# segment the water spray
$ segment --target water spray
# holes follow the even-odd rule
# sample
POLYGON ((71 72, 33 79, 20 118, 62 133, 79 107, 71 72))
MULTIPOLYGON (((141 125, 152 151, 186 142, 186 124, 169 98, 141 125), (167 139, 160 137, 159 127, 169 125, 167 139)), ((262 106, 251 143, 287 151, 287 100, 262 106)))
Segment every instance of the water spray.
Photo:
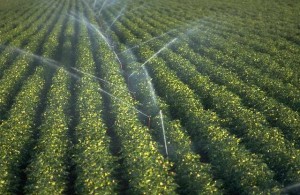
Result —
POLYGON ((179 38, 175 38, 173 39, 168 43, 163 46, 165 47, 163 47, 154 54, 149 58, 138 68, 139 70, 136 70, 131 73, 127 78, 128 82, 129 80, 132 76, 140 71, 140 68, 143 69, 144 69, 144 66, 150 61, 154 58, 160 53, 164 50, 171 44, 177 40, 179 38))
POLYGON ((137 72, 138 71, 134 71, 127 77, 129 78, 136 74, 137 72))
POLYGON ((116 58, 119 63, 121 71, 122 70, 124 70, 123 67, 123 65, 120 59, 117 54, 114 50, 112 50, 116 58))
POLYGON ((168 34, 176 30, 177 29, 173 29, 160 35, 152 38, 146 41, 141 43, 141 44, 136 45, 121 52, 119 53, 126 53, 126 52, 131 50, 135 48, 137 48, 147 43, 160 38, 167 34, 168 34))
POLYGON ((281 192, 281 194, 299 194, 295 192, 299 192, 300 190, 300 183, 296 183, 296 184, 291 185, 284 188, 281 192))
POLYGON ((160 53, 164 50, 170 45, 178 39, 179 38, 175 38, 173 39, 168 43, 166 44, 154 54, 147 60, 141 65, 141 67, 145 66, 148 62, 154 58, 160 53))
POLYGON ((109 31, 114 24, 124 13, 123 13, 126 8, 126 6, 122 8, 119 12, 119 14, 118 14, 110 25, 105 32, 106 34, 107 32, 108 31, 109 31))
POLYGON ((115 1, 117 0, 110 0, 110 2, 105 6, 108 7, 109 7, 119 3, 119 2, 116 3, 115 1))
MULTIPOLYGON (((126 13, 123 13, 126 8, 126 4, 125 7, 120 10, 118 16, 116 17, 115 18, 111 24, 107 29, 106 32, 109 30, 110 30, 110 29, 113 25, 119 18, 125 14, 126 13)), ((148 3, 145 3, 141 5, 128 11, 127 13, 130 13, 141 8, 145 7, 148 3)))
POLYGON ((143 69, 146 76, 148 87, 149 85, 152 100, 155 106, 157 105, 157 101, 155 97, 155 91, 152 83, 150 79, 150 77, 147 70, 145 66, 143 66, 143 69))
POLYGON ((107 1, 108 0, 105 0, 102 4, 102 5, 98 13, 98 15, 100 15, 107 1))
MULTIPOLYGON (((171 44, 177 40, 177 38, 175 38, 166 44, 159 50, 154 54, 139 67, 140 68, 142 68, 146 76, 148 85, 149 85, 150 89, 151 96, 152 100, 156 107, 157 103, 157 102, 155 98, 155 93, 153 85, 151 82, 150 77, 146 68, 145 65, 147 63, 165 49, 171 44)), ((162 112, 160 109, 160 117, 163 131, 165 146, 166 154, 168 157, 168 152, 166 140, 165 133, 164 125, 163 121, 162 112)), ((127 78, 129 84, 129 79, 139 71, 140 70, 134 70, 127 78)), ((148 127, 150 130, 151 120, 151 116, 149 116, 148 119, 148 127)))
MULTIPOLYGON (((73 67, 70 69, 72 69, 83 74, 91 77, 98 80, 113 86, 117 86, 117 85, 107 81, 107 80, 101 78, 89 73, 83 71, 73 67)), ((133 94, 135 93, 129 90, 128 91, 133 94)), ((127 89, 126 90, 127 92, 127 89)))
MULTIPOLYGON (((109 42, 106 36, 94 25, 89 22, 83 17, 80 20, 72 16, 75 20, 81 23, 83 23, 89 28, 96 32, 105 42, 114 54, 116 58, 120 64, 120 68, 123 69, 122 63, 120 59, 114 49, 109 42)), ((150 130, 151 126, 151 117, 135 107, 125 102, 119 98, 100 88, 99 89, 100 91, 105 94, 121 102, 126 105, 131 107, 131 108, 144 116, 148 118, 148 127, 150 130)), ((146 68, 145 67, 146 64, 160 53, 170 45, 175 42, 178 38, 174 38, 160 49, 148 59, 140 66, 144 71, 147 77, 148 78, 150 77, 149 76, 146 68)), ((160 112, 160 117, 162 128, 164 139, 166 154, 168 157, 168 151, 165 133, 164 122, 164 121, 161 109, 160 112)), ((147 79, 148 84, 150 85, 151 93, 152 98, 154 103, 156 104, 155 96, 153 87, 151 81, 147 79)), ((144 44, 149 42, 155 39, 157 39, 175 30, 176 29, 173 29, 157 37, 155 37, 141 44, 144 44)), ((109 28, 114 24, 121 15, 122 11, 126 8, 123 8, 118 16, 114 20, 109 28)), ((89 76, 91 76, 102 81, 110 84, 109 82, 103 79, 94 76, 89 74, 89 76)), ((129 75, 128 80, 129 82, 129 78, 138 72, 137 70, 136 70, 129 75)), ((84 74, 88 74, 81 71, 77 69, 73 68, 73 70, 79 71, 84 74)), ((106 0, 102 3, 102 7, 103 9, 103 7, 106 2, 106 0)), ((99 10, 101 11, 102 9, 99 10)))
MULTIPOLYGON (((8 48, 18 52, 32 57, 43 62, 45 62, 45 64, 56 69, 62 68, 61 69, 63 70, 72 77, 77 78, 75 79, 80 79, 80 76, 76 74, 72 73, 61 66, 59 64, 57 61, 40 56, 37 55, 21 49, 19 48, 18 48, 7 46, 4 47, 10 47, 8 48)), ((85 75, 87 75, 96 79, 100 80, 109 84, 113 85, 115 85, 101 78, 97 77, 93 75, 82 71, 76 68, 72 67, 71 69, 76 70, 74 71, 80 72, 85 75)), ((131 107, 138 112, 143 115, 149 118, 151 116, 149 116, 141 111, 130 105, 124 102, 121 102, 131 107)), ((120 99, 104 90, 100 88, 99 89, 99 90, 108 95, 120 101, 121 101, 120 99)), ((133 92, 129 90, 130 93, 135 93, 133 92)), ((3 47, 3 45, 0 45, 0 47, 3 47)))
POLYGON ((165 149, 166 154, 168 157, 168 149, 167 144, 165 131, 164 122, 162 111, 162 110, 159 111, 161 123, 163 136, 165 149))
MULTIPOLYGON (((82 3, 84 3, 89 9, 93 10, 93 8, 91 8, 91 6, 85 0, 81 0, 82 3)), ((97 0, 94 1, 94 4, 96 3, 97 0)), ((94 5, 93 5, 94 6, 94 5)), ((95 7, 94 8, 95 8, 95 7)))
POLYGON ((123 66, 121 61, 117 54, 109 42, 108 38, 104 35, 100 29, 99 29, 94 25, 87 21, 87 19, 85 19, 82 15, 81 20, 77 19, 75 16, 71 15, 69 16, 71 17, 76 21, 80 23, 82 23, 86 25, 87 27, 88 28, 95 32, 103 39, 107 46, 108 46, 115 56, 115 57, 120 65, 120 69, 124 70, 123 69, 123 66))
POLYGON ((31 57, 36 60, 43 62, 45 66, 46 65, 49 66, 53 68, 58 69, 60 68, 68 74, 73 77, 77 79, 79 79, 81 78, 77 75, 72 73, 64 68, 56 61, 52 59, 47 58, 42 56, 37 55, 25 50, 11 46, 5 46, 0 44, 0 47, 5 47, 9 49, 17 52, 26 56, 26 55, 31 57))
MULTIPOLYGON (((96 6, 97 0, 94 0, 93 7, 94 9, 96 6)), ((85 2, 85 1, 84 0, 84 2, 85 2)))
POLYGON ((96 26, 92 24, 83 16, 82 16, 79 18, 76 17, 75 14, 71 14, 73 13, 69 14, 68 14, 71 18, 78 22, 82 24, 85 24, 87 28, 91 29, 92 30, 98 34, 105 42, 109 47, 110 45, 107 38, 103 35, 103 34, 96 26))

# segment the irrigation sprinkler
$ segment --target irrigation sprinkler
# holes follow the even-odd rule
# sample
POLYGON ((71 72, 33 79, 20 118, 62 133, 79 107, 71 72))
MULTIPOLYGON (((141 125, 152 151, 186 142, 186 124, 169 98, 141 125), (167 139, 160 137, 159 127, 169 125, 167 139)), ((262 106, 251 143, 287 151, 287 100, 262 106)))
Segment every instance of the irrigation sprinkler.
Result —
MULTIPOLYGON (((155 57, 161 52, 165 49, 171 44, 177 40, 179 38, 175 38, 166 44, 159 50, 148 59, 139 67, 138 66, 138 70, 136 70, 131 73, 127 78, 127 82, 129 83, 130 78, 141 70, 139 70, 141 68, 144 72, 146 76, 147 82, 149 86, 152 100, 155 106, 157 106, 157 101, 155 97, 155 93, 153 85, 150 79, 149 79, 150 77, 146 68, 145 65, 146 64, 152 59, 155 57)), ((168 157, 168 152, 166 140, 164 126, 162 114, 162 112, 160 109, 160 117, 162 125, 164 137, 166 153, 168 157)), ((148 127, 150 130, 151 124, 151 116, 149 116, 148 119, 148 127)))
POLYGON ((148 129, 152 128, 151 127, 151 116, 149 116, 148 119, 148 129))

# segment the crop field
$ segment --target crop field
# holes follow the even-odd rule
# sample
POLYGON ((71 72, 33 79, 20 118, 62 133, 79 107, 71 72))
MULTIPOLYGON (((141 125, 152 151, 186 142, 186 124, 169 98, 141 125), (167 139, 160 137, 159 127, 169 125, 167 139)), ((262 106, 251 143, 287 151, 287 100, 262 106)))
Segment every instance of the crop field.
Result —
POLYGON ((100 194, 299 194, 300 190, 300 0, 147 0, 0 0, 0 194, 100 194))

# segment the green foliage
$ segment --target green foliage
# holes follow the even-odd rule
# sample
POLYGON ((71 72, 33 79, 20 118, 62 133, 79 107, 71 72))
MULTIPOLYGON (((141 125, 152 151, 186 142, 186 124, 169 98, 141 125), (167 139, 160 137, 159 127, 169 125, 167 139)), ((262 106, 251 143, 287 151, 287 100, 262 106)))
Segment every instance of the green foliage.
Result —
MULTIPOLYGON (((39 48, 38 48, 40 43, 47 34, 49 25, 49 22, 35 37, 30 37, 28 46, 27 44, 24 49, 25 53, 21 53, 13 63, 10 67, 3 72, 3 76, 0 81, 0 114, 6 109, 13 94, 15 94, 19 86, 21 85, 27 74, 30 74, 30 70, 32 67, 36 59, 32 54, 38 52, 39 48)), ((51 15, 51 18, 47 21, 52 23, 55 19, 55 15, 51 15)), ((56 26, 56 30, 59 30, 60 26, 56 26)), ((50 55, 45 54, 45 57, 49 57, 50 55)), ((43 62, 39 61, 38 63, 40 64, 43 62)), ((30 29, 33 30, 35 29, 30 29)))
POLYGON ((16 100, 10 111, 8 120, 4 121, 0 126, 1 135, 0 142, 1 155, 0 168, 0 194, 7 194, 16 191, 18 187, 16 184, 18 183, 16 180, 19 174, 19 166, 26 158, 22 152, 24 148, 27 145, 32 142, 32 136, 36 111, 41 98, 41 92, 45 84, 43 77, 44 72, 43 68, 37 68, 35 74, 31 77, 28 80, 24 85, 16 98, 16 100))
POLYGON ((285 139, 283 133, 278 129, 269 127, 267 122, 263 115, 259 113, 248 109, 243 106, 240 98, 223 87, 211 83, 209 79, 198 73, 195 67, 186 60, 183 59, 171 52, 168 51, 163 54, 168 63, 177 73, 180 78, 191 86, 200 97, 202 97, 206 104, 215 109, 217 113, 224 118, 228 127, 233 129, 235 134, 243 138, 245 143, 252 151, 263 154, 266 162, 269 164, 272 169, 278 171, 277 178, 286 183, 291 183, 298 182, 300 176, 298 171, 300 167, 299 151, 294 146, 294 145, 285 139))
MULTIPOLYGON (((109 147, 110 142, 106 134, 107 132, 107 128, 102 118, 103 110, 101 92, 99 91, 100 85, 92 78, 88 76, 83 76, 77 84, 76 91, 77 91, 76 110, 79 116, 79 120, 76 129, 76 136, 78 140, 75 150, 75 162, 77 166, 76 171, 77 175, 78 175, 75 186, 77 194, 114 194, 117 188, 117 181, 112 177, 113 173, 117 166, 115 158, 110 154, 109 147)), ((95 74, 95 68, 96 68, 90 48, 90 43, 85 26, 81 26, 81 32, 82 38, 79 43, 77 52, 78 52, 77 64, 80 69, 90 74, 95 74)))
POLYGON ((270 124, 280 127, 280 130, 284 133, 287 138, 296 144, 300 141, 300 135, 298 130, 297 130, 300 126, 300 117, 298 113, 276 101, 275 99, 268 97, 266 93, 259 88, 253 85, 250 85, 239 80, 236 74, 221 67, 212 61, 202 56, 195 54, 189 47, 185 46, 181 46, 175 49, 176 51, 181 53, 184 56, 189 59, 192 63, 196 65, 198 71, 210 77, 211 80, 219 84, 225 85, 227 89, 239 95, 243 99, 241 99, 243 104, 253 107, 264 115, 270 124))
POLYGON ((68 107, 68 101, 71 93, 68 91, 69 77, 63 69, 59 69, 53 79, 53 82, 48 97, 48 105, 43 117, 43 121, 40 130, 38 143, 34 149, 34 156, 33 160, 29 166, 27 171, 29 172, 27 185, 26 186, 26 192, 32 194, 50 194, 48 193, 62 194, 66 187, 66 178, 67 174, 66 169, 66 155, 68 152, 68 146, 70 141, 67 135, 68 124, 69 120, 66 114, 68 107))
POLYGON ((67 193, 90 194, 115 194, 119 193, 140 194, 220 194, 224 193, 257 194, 280 193, 278 188, 300 182, 300 135, 299 34, 300 2, 293 0, 281 1, 259 0, 245 1, 221 0, 171 0, 143 2, 139 0, 123 1, 108 1, 52 0, 48 1, 0 0, 0 194, 62 194, 67 193), (159 110, 163 113, 168 152, 166 157, 159 110), (145 65, 140 66, 176 36, 175 41, 145 65), (42 57, 58 61, 53 63, 42 57))
POLYGON ((184 123, 190 131, 190 135, 199 141, 203 145, 203 149, 207 151, 211 162, 214 166, 219 176, 224 179, 226 183, 230 185, 233 191, 240 190, 243 192, 254 193, 259 193, 272 188, 276 182, 272 181, 273 173, 268 169, 267 165, 263 163, 259 157, 250 153, 240 144, 240 140, 234 136, 229 134, 227 130, 220 127, 219 125, 220 121, 215 113, 204 111, 200 103, 190 90, 176 80, 169 70, 163 68, 163 61, 157 60, 155 64, 151 63, 151 70, 154 79, 157 79, 157 85, 161 86, 159 93, 163 93, 168 103, 170 103, 172 109, 176 109, 178 115, 184 119, 184 123), (172 94, 172 98, 167 97, 172 94), (245 172, 249 174, 244 175, 245 172))
MULTIPOLYGON (((28 174, 25 189, 26 193, 35 194, 48 194, 52 193, 57 194, 61 194, 66 190, 67 176, 67 166, 66 166, 68 150, 70 143, 67 133, 69 123, 69 119, 66 114, 69 108, 69 104, 70 94, 69 90, 70 80, 69 76, 64 69, 59 68, 53 77, 50 89, 47 95, 47 104, 38 133, 38 140, 32 152, 32 160, 26 170, 28 174)), ((53 58, 55 54, 55 51, 59 44, 59 40, 57 39, 62 30, 59 26, 63 23, 64 17, 61 17, 47 38, 47 42, 43 47, 43 55, 47 58, 53 58)), ((63 9, 67 9, 67 4, 63 4, 63 9)), ((48 66, 46 70, 50 70, 48 66)))
MULTIPOLYGON (((192 193, 217 194, 221 192, 217 188, 217 182, 212 180, 211 167, 209 164, 199 163, 200 159, 198 155, 193 152, 191 148, 191 141, 178 121, 169 121, 169 116, 163 115, 167 140, 167 146, 169 149, 169 159, 174 163, 175 171, 177 174, 175 178, 180 187, 178 190, 181 193, 192 193)), ((150 78, 148 78, 145 72, 141 70, 132 75, 128 80, 130 89, 134 91, 134 95, 141 104, 139 107, 142 111, 151 115, 151 131, 158 140, 160 140, 161 145, 164 145, 161 130, 161 120, 158 114, 159 110, 158 109, 164 107, 164 111, 168 112, 167 105, 162 104, 159 100, 154 101, 153 98, 157 99, 156 95, 152 93, 149 86, 150 78)), ((129 63, 135 60, 133 55, 128 55, 124 57, 128 65, 126 67, 129 73, 131 73, 142 68, 140 63, 129 63)))
POLYGON ((101 50, 100 52, 101 56, 100 60, 102 61, 101 72, 104 79, 113 84, 107 84, 106 88, 112 95, 118 98, 111 98, 112 105, 112 112, 115 118, 115 130, 122 143, 122 153, 125 163, 125 168, 128 175, 130 193, 150 193, 159 194, 161 193, 174 194, 175 192, 176 185, 173 180, 173 173, 168 171, 171 169, 172 165, 159 153, 157 144, 152 139, 147 128, 142 126, 142 125, 138 120, 136 111, 133 109, 136 104, 133 100, 126 88, 125 81, 121 74, 119 72, 119 67, 115 60, 115 57, 108 47, 103 41, 99 42, 101 50))

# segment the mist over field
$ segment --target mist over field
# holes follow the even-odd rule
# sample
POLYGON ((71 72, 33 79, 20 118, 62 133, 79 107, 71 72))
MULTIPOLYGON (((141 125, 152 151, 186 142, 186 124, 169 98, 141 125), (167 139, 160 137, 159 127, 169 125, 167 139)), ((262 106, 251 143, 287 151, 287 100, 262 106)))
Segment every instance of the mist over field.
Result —
POLYGON ((300 188, 300 11, 300 1, 294 0, 239 0, 163 0, 14 0, 0 0, 0 194, 201 194, 299 194, 300 188))

